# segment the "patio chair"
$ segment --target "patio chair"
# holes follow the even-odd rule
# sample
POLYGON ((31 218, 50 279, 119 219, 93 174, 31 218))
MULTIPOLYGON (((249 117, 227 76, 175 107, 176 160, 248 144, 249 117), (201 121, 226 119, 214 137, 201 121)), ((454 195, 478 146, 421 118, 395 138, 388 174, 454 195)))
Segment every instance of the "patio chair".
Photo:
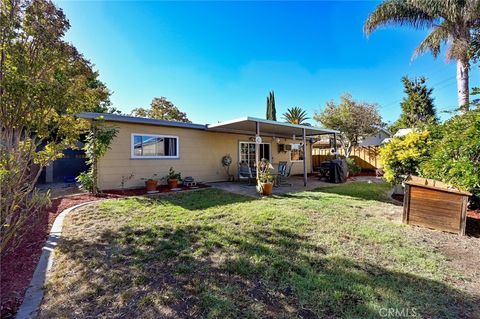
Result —
POLYGON ((247 163, 243 162, 239 164, 238 169, 238 180, 241 181, 247 180, 249 185, 250 183, 251 185, 251 181, 254 180, 254 176, 253 176, 251 168, 249 167, 247 163))
POLYGON ((278 174, 281 174, 285 172, 287 168, 287 161, 279 161, 278 166, 278 174))
POLYGON ((288 180, 291 174, 291 170, 293 165, 293 163, 289 166, 287 166, 287 162, 279 162, 277 180, 277 186, 292 186, 292 183, 289 183, 288 180))

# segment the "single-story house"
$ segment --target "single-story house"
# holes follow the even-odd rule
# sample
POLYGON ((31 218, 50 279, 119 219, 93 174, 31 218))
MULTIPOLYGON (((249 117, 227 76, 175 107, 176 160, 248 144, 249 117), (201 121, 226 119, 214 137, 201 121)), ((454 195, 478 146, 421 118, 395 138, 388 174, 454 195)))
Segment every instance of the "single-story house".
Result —
POLYGON ((233 160, 229 173, 236 175, 238 163, 245 162, 253 168, 260 158, 266 158, 275 165, 280 161, 286 161, 292 165, 292 174, 303 174, 305 186, 307 181, 307 173, 312 172, 311 158, 313 138, 323 134, 335 135, 338 131, 309 126, 291 124, 249 117, 213 124, 196 124, 111 114, 89 113, 81 113, 77 117, 87 119, 95 119, 101 116, 107 125, 115 126, 119 131, 108 152, 98 162, 98 180, 100 189, 116 189, 121 187, 122 176, 135 175, 128 183, 127 187, 136 187, 144 185, 144 179, 156 174, 159 178, 166 175, 171 166, 183 176, 191 176, 197 181, 206 182, 225 181, 228 177, 221 161, 223 156, 230 154, 233 160))
MULTIPOLYGON (((379 146, 386 142, 393 135, 387 129, 383 128, 379 128, 377 132, 374 134, 369 135, 359 141, 358 146, 361 147, 370 147, 379 146)), ((331 136, 326 136, 324 135, 317 139, 317 140, 314 144, 314 148, 323 149, 331 149, 334 145, 334 141, 331 136)), ((338 140, 336 144, 341 144, 338 140)))
POLYGON ((366 147, 373 146, 377 146, 381 145, 388 139, 392 136, 391 132, 384 128, 379 128, 378 132, 374 134, 367 136, 359 142, 359 146, 366 147))

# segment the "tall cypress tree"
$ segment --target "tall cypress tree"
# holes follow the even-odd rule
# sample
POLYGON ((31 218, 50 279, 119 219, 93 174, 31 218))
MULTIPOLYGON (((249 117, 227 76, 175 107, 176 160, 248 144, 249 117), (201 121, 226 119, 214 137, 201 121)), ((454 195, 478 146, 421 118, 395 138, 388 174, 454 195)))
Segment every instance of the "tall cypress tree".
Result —
POLYGON ((275 101, 274 92, 272 91, 270 92, 269 93, 269 97, 268 95, 267 100, 266 119, 268 120, 272 120, 276 121, 276 114, 275 101))
POLYGON ((405 76, 401 79, 404 85, 404 91, 406 94, 401 103, 402 112, 399 119, 390 127, 391 131, 395 133, 398 129, 405 128, 413 128, 436 122, 438 121, 436 114, 435 107, 433 102, 434 100, 431 96, 433 89, 426 86, 426 78, 422 76, 422 77, 411 79, 405 76))

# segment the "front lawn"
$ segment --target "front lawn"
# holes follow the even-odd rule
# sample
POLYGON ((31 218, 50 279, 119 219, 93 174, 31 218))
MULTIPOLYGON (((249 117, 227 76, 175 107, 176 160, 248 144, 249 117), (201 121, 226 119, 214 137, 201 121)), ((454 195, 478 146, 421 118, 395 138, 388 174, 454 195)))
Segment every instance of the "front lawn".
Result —
POLYGON ((257 200, 212 189, 155 198, 133 198, 107 201, 81 209, 67 218, 63 236, 56 254, 56 261, 41 312, 41 318, 62 317, 135 317, 284 318, 376 318, 391 310, 416 318, 469 318, 478 317, 479 297, 455 287, 458 280, 470 280, 449 267, 445 257, 426 244, 417 242, 414 229, 386 219, 387 212, 402 209, 385 201, 386 184, 353 183, 319 190, 257 200))

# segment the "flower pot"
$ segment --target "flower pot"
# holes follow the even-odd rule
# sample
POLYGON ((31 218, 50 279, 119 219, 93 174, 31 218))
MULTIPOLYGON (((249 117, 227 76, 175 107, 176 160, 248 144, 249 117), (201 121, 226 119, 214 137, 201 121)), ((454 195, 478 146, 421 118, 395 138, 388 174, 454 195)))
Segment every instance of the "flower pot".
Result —
POLYGON ((168 186, 170 189, 177 188, 178 184, 178 179, 168 179, 168 186))
POLYGON ((145 180, 146 190, 149 191, 156 191, 158 183, 158 181, 154 180, 147 180, 146 182, 145 180))
POLYGON ((273 185, 274 184, 269 182, 267 183, 260 183, 261 188, 262 192, 263 195, 268 196, 272 194, 273 185))

